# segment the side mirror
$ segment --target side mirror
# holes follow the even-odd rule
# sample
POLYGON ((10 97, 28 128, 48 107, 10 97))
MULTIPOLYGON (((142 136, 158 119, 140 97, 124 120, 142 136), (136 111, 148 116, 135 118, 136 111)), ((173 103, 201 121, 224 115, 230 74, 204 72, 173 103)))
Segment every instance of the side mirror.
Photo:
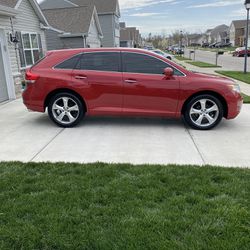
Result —
POLYGON ((170 67, 168 67, 164 69, 164 73, 166 77, 166 79, 170 79, 174 74, 174 70, 170 67))

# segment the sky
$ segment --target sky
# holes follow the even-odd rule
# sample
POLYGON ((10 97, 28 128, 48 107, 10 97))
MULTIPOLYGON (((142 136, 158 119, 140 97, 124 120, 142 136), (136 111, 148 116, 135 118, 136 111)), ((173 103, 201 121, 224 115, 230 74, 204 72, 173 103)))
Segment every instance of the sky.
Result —
POLYGON ((202 32, 209 28, 213 28, 218 25, 225 24, 229 26, 232 20, 242 19, 246 18, 246 12, 244 5, 245 0, 119 0, 121 11, 121 17, 120 21, 125 21, 128 26, 135 26, 139 28, 144 37, 150 33, 155 34, 164 34, 168 35, 177 30, 182 30, 188 32, 202 32))

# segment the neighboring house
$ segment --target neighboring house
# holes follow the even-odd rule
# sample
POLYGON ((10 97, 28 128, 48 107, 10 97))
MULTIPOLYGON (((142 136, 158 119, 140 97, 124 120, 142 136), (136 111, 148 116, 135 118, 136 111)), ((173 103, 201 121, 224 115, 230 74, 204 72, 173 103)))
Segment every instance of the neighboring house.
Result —
POLYGON ((210 39, 211 37, 211 43, 220 42, 225 43, 229 42, 229 27, 227 25, 223 24, 223 25, 216 26, 215 28, 211 30, 210 39))
MULTIPOLYGON (((229 30, 230 42, 231 42, 233 46, 241 47, 244 46, 245 42, 246 32, 246 20, 233 20, 231 24, 229 30)), ((250 35, 249 33, 248 39, 250 45, 250 35)), ((250 20, 249 23, 248 25, 250 25, 250 20)))
POLYGON ((126 24, 123 22, 121 22, 120 25, 120 47, 125 47, 138 48, 142 46, 142 40, 140 32, 135 28, 137 27, 126 27, 126 24))
POLYGON ((101 47, 101 40, 103 36, 101 28, 95 6, 91 5, 92 6, 83 6, 81 7, 77 6, 63 8, 45 9, 44 8, 43 12, 48 22, 51 27, 46 32, 47 46, 49 50, 62 49, 72 48, 91 47, 101 47))
POLYGON ((15 99, 16 95, 16 92, 20 91, 21 87, 21 82, 23 78, 22 74, 26 68, 30 66, 40 59, 46 51, 46 45, 44 29, 48 24, 37 3, 35 0, 0 0, 0 76, 0 102, 10 99, 15 99))
POLYGON ((95 6, 97 11, 100 24, 103 35, 102 44, 103 47, 120 47, 120 30, 119 25, 120 11, 119 4, 118 0, 102 0, 104 1, 96 0, 52 0, 54 1, 48 0, 44 0, 40 5, 43 10, 52 9, 72 7, 78 7, 76 6, 84 7, 88 7, 95 6))
POLYGON ((188 45, 189 46, 201 46, 203 44, 204 40, 204 36, 201 34, 190 34, 192 35, 187 35, 188 45))
POLYGON ((119 19, 121 15, 120 12, 119 1, 117 0, 107 0, 103 1, 97 0, 69 0, 72 2, 80 6, 84 6, 95 5, 97 10, 98 16, 100 21, 101 27, 103 34, 103 38, 102 43, 103 47, 119 47, 120 45, 120 34, 119 19))

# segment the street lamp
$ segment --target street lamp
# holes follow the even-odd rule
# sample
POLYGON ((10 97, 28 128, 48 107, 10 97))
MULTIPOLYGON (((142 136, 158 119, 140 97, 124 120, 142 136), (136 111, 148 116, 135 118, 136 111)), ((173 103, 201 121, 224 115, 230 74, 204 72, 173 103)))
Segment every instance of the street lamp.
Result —
POLYGON ((181 29, 180 34, 180 56, 182 56, 182 42, 183 36, 183 32, 181 29))
POLYGON ((245 50, 245 60, 244 73, 247 74, 247 68, 248 52, 248 47, 249 31, 249 16, 250 4, 250 0, 245 0, 245 5, 247 12, 247 16, 246 31, 246 35, 245 50))

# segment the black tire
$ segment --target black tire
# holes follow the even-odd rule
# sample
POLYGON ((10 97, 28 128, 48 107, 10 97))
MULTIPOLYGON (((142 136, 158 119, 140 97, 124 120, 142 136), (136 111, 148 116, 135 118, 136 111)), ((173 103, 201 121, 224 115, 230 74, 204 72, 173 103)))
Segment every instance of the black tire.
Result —
POLYGON ((86 112, 80 99, 75 95, 70 93, 64 92, 55 95, 50 99, 48 107, 48 113, 51 120, 57 125, 61 127, 68 128, 70 128, 76 126, 83 118, 86 112), (65 100, 67 100, 67 107, 65 107, 64 99, 65 100), (61 108, 59 109, 55 108, 56 103, 58 108, 59 107, 61 108), (60 118, 62 117, 61 121, 60 122, 60 118))
POLYGON ((172 60, 172 58, 171 57, 167 57, 167 59, 172 60))
POLYGON ((214 96, 212 95, 206 94, 204 95, 200 95, 193 98, 188 102, 185 108, 184 117, 185 122, 192 128, 196 129, 197 130, 209 130, 217 126, 221 121, 223 117, 224 111, 223 106, 220 100, 214 96), (205 103, 205 109, 202 109, 202 104, 200 103, 204 103, 204 100, 208 100, 205 103), (210 112, 209 111, 212 107, 217 110, 215 110, 210 112), (196 112, 191 114, 191 110, 192 110, 196 112), (199 113, 195 111, 201 111, 199 113), (202 123, 199 125, 200 121, 202 123))

